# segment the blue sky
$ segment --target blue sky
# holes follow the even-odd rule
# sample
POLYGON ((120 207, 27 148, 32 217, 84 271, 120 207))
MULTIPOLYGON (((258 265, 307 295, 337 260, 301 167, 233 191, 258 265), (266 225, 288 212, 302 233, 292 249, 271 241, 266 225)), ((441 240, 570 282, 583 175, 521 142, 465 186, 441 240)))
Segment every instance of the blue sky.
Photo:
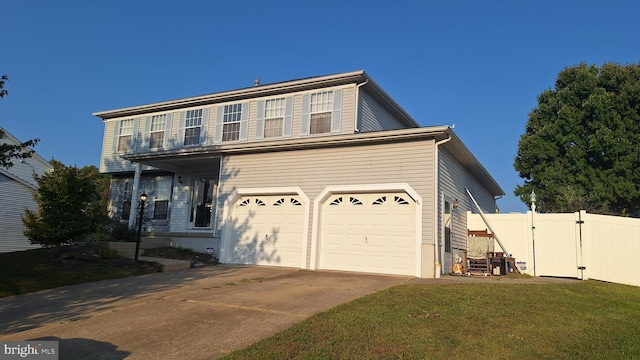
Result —
POLYGON ((552 86, 560 69, 583 62, 600 65, 605 62, 638 63, 640 59, 639 1, 394 1, 227 1, 52 1, 8 0, 0 5, 3 15, 0 36, 0 74, 7 74, 9 96, 0 100, 0 125, 20 139, 41 138, 35 150, 46 159, 54 158, 70 166, 99 165, 104 123, 90 114, 102 111, 252 86, 254 78, 260 78, 262 84, 363 69, 422 125, 455 125, 454 130, 508 194, 497 202, 502 212, 526 211, 526 206, 513 196, 513 188, 522 182, 512 166, 520 135, 524 132, 528 113, 536 106, 538 94, 552 86))

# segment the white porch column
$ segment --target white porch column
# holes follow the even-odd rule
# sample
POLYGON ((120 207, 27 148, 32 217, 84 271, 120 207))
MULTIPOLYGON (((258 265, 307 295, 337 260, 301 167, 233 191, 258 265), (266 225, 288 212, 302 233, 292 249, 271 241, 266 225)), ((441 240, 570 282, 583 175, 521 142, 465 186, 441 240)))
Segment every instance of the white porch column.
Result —
POLYGON ((131 229, 134 226, 137 218, 137 205, 140 194, 139 187, 140 183, 141 167, 141 163, 136 163, 135 166, 134 181, 132 189, 131 208, 130 207, 129 221, 128 225, 131 229))

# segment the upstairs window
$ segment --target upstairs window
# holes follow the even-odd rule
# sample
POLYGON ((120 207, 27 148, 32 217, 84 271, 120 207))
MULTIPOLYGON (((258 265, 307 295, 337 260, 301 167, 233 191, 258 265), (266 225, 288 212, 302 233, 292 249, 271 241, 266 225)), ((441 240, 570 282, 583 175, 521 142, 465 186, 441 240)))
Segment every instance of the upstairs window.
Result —
POLYGON ((185 118, 184 141, 184 145, 194 145, 200 143, 201 131, 203 116, 203 109, 197 109, 195 110, 190 110, 186 111, 185 118))
POLYGON ((305 94, 302 97, 302 108, 300 126, 300 135, 326 134, 330 133, 337 134, 342 132, 342 101, 343 89, 336 89, 327 91, 305 94))
POLYGON ((131 150, 131 146, 133 134, 134 123, 134 119, 129 119, 125 120, 120 120, 119 127, 118 135, 117 152, 127 152, 131 150))
POLYGON ((235 141, 239 140, 240 136, 240 126, 242 114, 242 104, 234 104, 232 105, 225 105, 223 112, 223 119, 222 140, 223 142, 228 141, 235 141))
POLYGON ((163 148, 164 144, 164 135, 166 127, 167 115, 163 114, 164 115, 156 115, 151 117, 149 140, 149 148, 154 149, 163 148))
POLYGON ((285 98, 279 98, 277 99, 266 100, 265 103, 264 138, 282 137, 283 133, 283 123, 285 111, 285 98))
POLYGON ((331 132, 331 127, 333 104, 333 91, 327 91, 325 92, 311 94, 310 124, 310 134, 319 134, 331 132))

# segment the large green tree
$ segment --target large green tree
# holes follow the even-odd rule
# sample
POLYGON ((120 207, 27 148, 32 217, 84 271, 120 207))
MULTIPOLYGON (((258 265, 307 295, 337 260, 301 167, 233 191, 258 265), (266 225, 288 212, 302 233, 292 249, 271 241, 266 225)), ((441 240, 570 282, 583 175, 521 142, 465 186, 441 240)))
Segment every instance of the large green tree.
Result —
POLYGON ((26 210, 22 220, 26 229, 24 233, 32 243, 47 246, 61 245, 84 239, 88 234, 104 232, 108 221, 107 208, 109 181, 109 175, 100 174, 96 166, 86 166, 80 169, 73 166, 66 166, 57 160, 50 160, 54 170, 41 176, 34 176, 40 188, 33 196, 38 205, 37 211, 26 210))
MULTIPOLYGON (((14 165, 12 159, 22 159, 31 157, 34 152, 30 147, 35 146, 39 141, 39 139, 34 139, 18 144, 12 144, 1 140, 5 136, 5 132, 0 128, 0 167, 8 168, 14 165)), ((2 75, 0 78, 0 99, 9 94, 5 87, 5 81, 9 81, 7 75, 2 75)))
POLYGON ((529 115, 525 133, 520 138, 514 166, 525 182, 515 188, 515 194, 525 203, 529 204, 531 191, 536 191, 538 208, 543 212, 574 212, 582 209, 593 213, 627 215, 638 211, 640 204, 640 63, 623 65, 608 62, 600 66, 582 64, 562 69, 556 80, 555 88, 543 91, 538 98, 538 104, 529 115))

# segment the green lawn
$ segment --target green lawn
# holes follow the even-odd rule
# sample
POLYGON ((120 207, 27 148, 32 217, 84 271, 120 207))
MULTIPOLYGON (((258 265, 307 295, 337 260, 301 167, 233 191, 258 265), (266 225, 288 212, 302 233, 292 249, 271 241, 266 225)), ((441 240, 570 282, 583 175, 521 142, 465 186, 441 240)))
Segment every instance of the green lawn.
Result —
MULTIPOLYGON (((564 284, 528 284, 525 278, 522 284, 487 283, 455 284, 410 284, 393 287, 316 315, 270 338, 228 355, 227 359, 521 359, 640 359, 640 288, 594 281, 573 282, 564 284)), ((42 249, 0 254, 0 297, 8 296, 61 286, 159 271, 152 264, 119 257, 109 250, 88 248, 64 255, 50 249, 42 249)))
POLYGON ((640 288, 594 281, 584 281, 565 284, 505 284, 495 283, 438 285, 412 284, 397 286, 337 307, 317 315, 267 339, 228 355, 226 359, 488 359, 640 359, 640 288))
POLYGON ((155 272, 160 270, 155 264, 144 262, 137 262, 132 259, 117 256, 114 251, 97 247, 87 246, 73 251, 65 252, 44 248, 6 253, 0 253, 0 298, 63 286, 102 280, 118 278, 155 272))

